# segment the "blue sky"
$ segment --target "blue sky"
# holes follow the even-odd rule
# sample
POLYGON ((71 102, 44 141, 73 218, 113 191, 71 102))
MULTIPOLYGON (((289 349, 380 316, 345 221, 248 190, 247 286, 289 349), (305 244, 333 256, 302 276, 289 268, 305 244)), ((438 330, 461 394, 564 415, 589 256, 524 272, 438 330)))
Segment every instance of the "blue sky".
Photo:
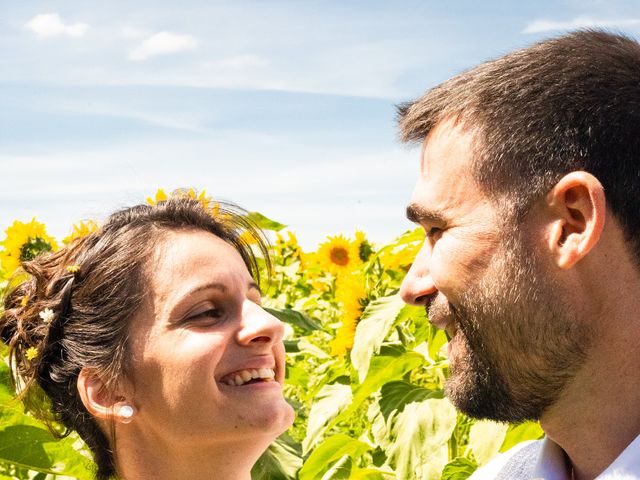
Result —
POLYGON ((306 248, 313 248, 325 235, 364 229, 376 242, 386 242, 411 226, 402 216, 418 171, 418 150, 397 143, 394 121, 394 104, 414 98, 448 77, 482 61, 574 28, 601 26, 640 38, 640 1, 374 1, 195 1, 78 1, 0 1, 0 229, 6 228, 15 219, 26 221, 34 216, 59 238, 67 234, 73 222, 88 218, 100 219, 116 208, 137 203, 160 187, 168 189, 193 186, 290 225, 306 248))

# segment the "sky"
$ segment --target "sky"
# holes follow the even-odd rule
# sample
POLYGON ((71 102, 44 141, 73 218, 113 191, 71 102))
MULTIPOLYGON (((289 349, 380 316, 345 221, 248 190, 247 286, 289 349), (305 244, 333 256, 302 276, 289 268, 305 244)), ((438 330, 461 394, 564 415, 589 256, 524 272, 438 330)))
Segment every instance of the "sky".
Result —
POLYGON ((358 1, 204 0, 162 1, 0 0, 0 229, 4 230, 15 220, 28 221, 35 216, 59 239, 69 234, 72 224, 83 219, 102 219, 112 211, 141 202, 158 189, 193 187, 289 225, 306 249, 312 249, 329 235, 365 230, 370 239, 382 245, 412 226, 403 215, 418 173, 419 148, 398 143, 394 117, 396 104, 417 98, 429 88, 474 65, 532 43, 576 28, 601 27, 640 38, 640 0, 574 1, 358 1))

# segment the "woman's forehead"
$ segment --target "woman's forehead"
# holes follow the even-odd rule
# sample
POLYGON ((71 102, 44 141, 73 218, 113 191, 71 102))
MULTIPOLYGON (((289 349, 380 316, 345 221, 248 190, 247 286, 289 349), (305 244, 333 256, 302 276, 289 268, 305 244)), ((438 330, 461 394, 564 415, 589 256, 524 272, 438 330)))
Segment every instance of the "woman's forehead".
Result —
POLYGON ((178 282, 199 281, 199 276, 216 277, 222 281, 226 276, 250 279, 251 277, 242 258, 235 248, 210 232, 189 230, 189 231, 170 232, 159 244, 155 252, 150 271, 151 280, 155 290, 165 290, 165 288, 175 289, 178 282))

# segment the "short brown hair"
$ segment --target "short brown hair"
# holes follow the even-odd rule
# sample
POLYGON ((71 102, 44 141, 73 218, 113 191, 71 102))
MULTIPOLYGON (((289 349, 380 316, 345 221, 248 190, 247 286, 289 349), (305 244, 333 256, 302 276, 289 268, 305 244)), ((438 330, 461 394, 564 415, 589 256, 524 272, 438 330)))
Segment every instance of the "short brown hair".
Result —
POLYGON ((268 265, 268 248, 262 234, 239 208, 229 203, 216 203, 212 209, 198 201, 179 195, 156 205, 139 205, 113 213, 98 231, 75 241, 57 252, 43 254, 21 265, 28 278, 15 285, 7 294, 4 302, 5 310, 0 319, 0 334, 9 347, 14 380, 18 384, 26 385, 25 404, 36 416, 51 425, 54 420, 60 422, 70 431, 77 431, 93 452, 97 467, 97 479, 108 479, 116 473, 112 446, 107 435, 84 407, 76 386, 81 368, 91 368, 111 388, 126 372, 128 354, 127 339, 131 321, 145 300, 148 282, 148 264, 157 245, 168 231, 200 230, 212 233, 233 246, 238 252, 255 280, 260 281, 260 268, 253 249, 257 245, 268 265), (43 391, 50 401, 51 409, 45 408, 41 401, 30 401, 32 395, 43 391), (55 318, 47 323, 39 315, 47 308, 54 312, 55 318), (28 348, 38 348, 38 356, 29 361, 28 348), (66 266, 78 266, 78 272, 66 266))
POLYGON ((483 190, 492 196, 505 198, 518 217, 524 216, 534 201, 542 197, 565 174, 575 170, 584 170, 596 176, 604 186, 608 206, 621 225, 626 238, 640 262, 640 44, 625 36, 594 30, 584 30, 547 40, 480 65, 456 76, 428 91, 416 101, 400 105, 398 109, 400 135, 403 141, 422 141, 436 124, 447 118, 454 118, 476 134, 476 158, 471 167, 473 176, 483 190))

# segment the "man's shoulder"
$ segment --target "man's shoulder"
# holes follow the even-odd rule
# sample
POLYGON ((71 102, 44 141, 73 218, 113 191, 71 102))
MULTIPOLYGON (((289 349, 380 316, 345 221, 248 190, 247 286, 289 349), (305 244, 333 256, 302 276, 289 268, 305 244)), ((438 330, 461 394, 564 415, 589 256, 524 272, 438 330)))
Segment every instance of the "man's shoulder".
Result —
POLYGON ((487 464, 477 470, 468 480, 508 480, 529 479, 538 459, 543 442, 539 440, 535 441, 522 442, 496 457, 487 464))

